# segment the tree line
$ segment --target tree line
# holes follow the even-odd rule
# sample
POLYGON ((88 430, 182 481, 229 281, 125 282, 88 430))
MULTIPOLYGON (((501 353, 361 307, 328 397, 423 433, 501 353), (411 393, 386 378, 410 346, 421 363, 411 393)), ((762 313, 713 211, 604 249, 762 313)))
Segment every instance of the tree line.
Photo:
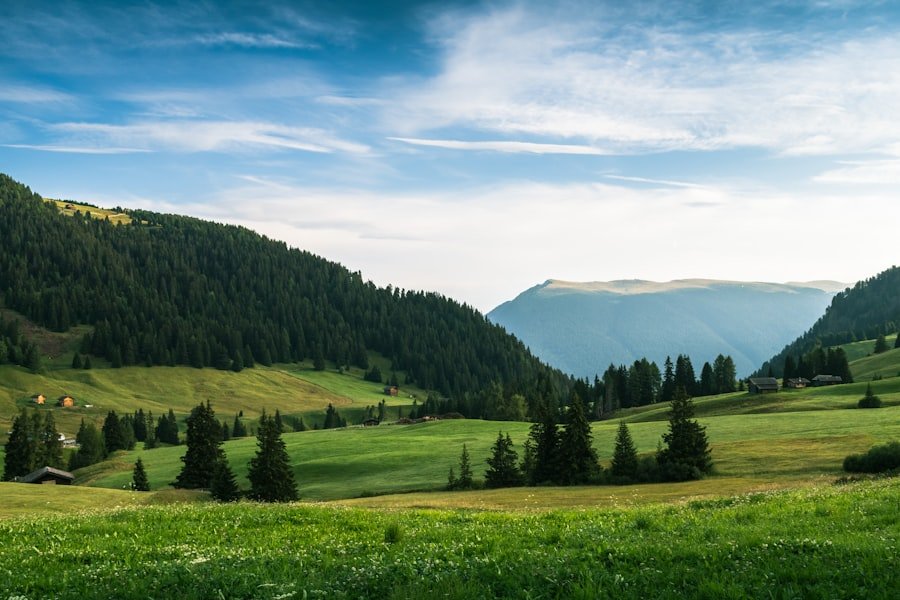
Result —
MULTIPOLYGON (((655 455, 640 458, 624 420, 619 426, 610 468, 605 470, 599 463, 593 447, 591 428, 581 400, 576 394, 568 405, 563 426, 559 427, 552 408, 546 407, 531 428, 520 459, 509 434, 499 433, 487 461, 488 467, 484 475, 484 487, 492 488, 550 484, 563 486, 608 483, 620 484, 637 482, 682 481, 701 478, 712 470, 712 461, 705 430, 693 417, 693 403, 682 386, 675 386, 669 417, 669 426, 655 455)), ((447 490, 472 489, 476 484, 467 447, 463 445, 457 470, 451 467, 448 477, 447 490)))
MULTIPOLYGON (((789 352, 784 359, 784 364, 780 374, 785 381, 792 378, 805 378, 811 380, 817 375, 824 374, 840 376, 844 383, 852 383, 853 379, 845 351, 840 347, 824 349, 820 344, 807 353, 799 355, 796 359, 789 352)), ((768 376, 775 376, 775 371, 771 370, 768 376)))
POLYGON ((368 350, 390 358, 392 371, 403 371, 407 381, 449 397, 474 393, 495 380, 507 390, 523 394, 541 377, 551 380, 553 393, 565 399, 572 384, 568 377, 536 360, 523 344, 472 308, 435 293, 378 287, 342 266, 239 227, 216 224, 192 218, 134 210, 130 227, 78 214, 72 218, 10 178, 0 174, 0 239, 4 239, 4 252, 0 254, 0 292, 6 305, 52 331, 67 331, 72 324, 92 324, 93 332, 85 336, 78 354, 105 358, 114 367, 133 365, 188 365, 233 370, 310 359, 322 369, 325 363, 369 369, 368 350))

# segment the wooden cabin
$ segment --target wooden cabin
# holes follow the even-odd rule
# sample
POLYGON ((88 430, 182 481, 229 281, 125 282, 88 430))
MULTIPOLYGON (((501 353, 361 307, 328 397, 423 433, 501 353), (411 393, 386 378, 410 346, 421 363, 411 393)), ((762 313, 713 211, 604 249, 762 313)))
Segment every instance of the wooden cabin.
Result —
POLYGON ((69 408, 75 406, 75 402, 74 398, 68 395, 65 395, 60 397, 57 401, 57 407, 69 408))
POLYGON ((812 385, 816 387, 841 384, 843 383, 841 376, 827 375, 816 375, 812 380, 812 385))
POLYGON ((33 403, 37 405, 44 405, 46 400, 46 397, 42 394, 36 394, 31 397, 32 404, 33 403))
POLYGON ((399 392, 399 390, 397 386, 385 386, 383 389, 385 395, 392 396, 398 396, 399 392))
POLYGON ((791 378, 787 379, 784 383, 784 387, 788 388, 797 389, 801 389, 806 387, 810 385, 810 380, 802 377, 797 378, 791 378))
POLYGON ((19 483, 43 484, 58 485, 71 485, 74 480, 74 474, 47 466, 30 473, 17 479, 19 483))
POLYGON ((762 377, 758 378, 750 378, 748 389, 750 393, 758 394, 767 393, 773 393, 778 391, 778 381, 773 377, 762 377))

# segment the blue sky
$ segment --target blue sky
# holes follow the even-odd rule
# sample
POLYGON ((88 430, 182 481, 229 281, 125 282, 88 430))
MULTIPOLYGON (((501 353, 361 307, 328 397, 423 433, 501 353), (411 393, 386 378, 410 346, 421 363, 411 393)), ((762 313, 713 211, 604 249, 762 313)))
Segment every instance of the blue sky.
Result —
POLYGON ((245 226, 339 262, 381 285, 439 291, 486 311, 546 278, 586 281, 701 277, 771 281, 833 279, 850 282, 873 275, 899 261, 895 231, 900 215, 900 4, 893 2, 384 2, 42 2, 6 0, 0 12, 0 169, 46 196, 187 214, 245 226))

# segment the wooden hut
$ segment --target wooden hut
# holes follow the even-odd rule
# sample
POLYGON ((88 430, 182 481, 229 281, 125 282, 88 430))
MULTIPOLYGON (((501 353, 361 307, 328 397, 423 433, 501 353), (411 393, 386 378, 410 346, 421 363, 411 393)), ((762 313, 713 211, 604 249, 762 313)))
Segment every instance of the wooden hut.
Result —
POLYGON ((42 484, 59 485, 71 485, 74 480, 74 474, 47 466, 30 473, 17 479, 20 483, 42 484))
POLYGON ((785 381, 784 386, 788 388, 797 389, 801 389, 806 387, 810 385, 810 380, 802 377, 797 378, 790 378, 785 381))
POLYGON ((34 395, 31 398, 32 403, 36 404, 37 405, 44 405, 46 400, 46 397, 42 394, 39 393, 34 395))
POLYGON ((773 377, 762 377, 758 378, 750 378, 748 389, 750 393, 758 394, 765 393, 773 393, 778 391, 778 381, 773 377))
POLYGON ((74 398, 68 395, 65 395, 60 397, 57 401, 57 407, 69 408, 75 406, 75 402, 74 398))
POLYGON ((812 384, 815 387, 831 385, 835 385, 843 383, 841 376, 827 375, 817 375, 813 377, 812 384))
POLYGON ((392 396, 398 396, 399 392, 398 387, 396 386, 385 386, 383 389, 385 395, 392 396))

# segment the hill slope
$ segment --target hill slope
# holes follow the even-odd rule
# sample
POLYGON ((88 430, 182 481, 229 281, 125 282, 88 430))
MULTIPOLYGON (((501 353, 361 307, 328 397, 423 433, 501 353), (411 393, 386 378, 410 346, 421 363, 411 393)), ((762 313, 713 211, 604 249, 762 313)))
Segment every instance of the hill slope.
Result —
POLYGON ((897 331, 900 324, 900 268, 895 266, 846 290, 835 295, 825 312, 807 331, 788 344, 779 352, 763 363, 757 372, 761 374, 767 373, 770 367, 776 376, 781 376, 787 354, 796 357, 806 354, 820 343, 824 346, 832 346, 860 340, 874 339, 880 334, 889 334, 897 331))
POLYGON ((115 225, 111 219, 88 218, 85 211, 64 211, 6 176, 0 174, 0 239, 7 241, 0 256, 0 301, 40 325, 61 332, 76 324, 93 325, 93 333, 85 337, 81 350, 106 359, 115 367, 136 364, 210 366, 237 371, 258 362, 265 365, 309 359, 367 368, 369 350, 378 352, 417 385, 456 397, 477 391, 495 379, 510 393, 526 391, 539 378, 550 379, 561 396, 569 382, 561 374, 539 363, 521 343, 473 309, 436 294, 378 287, 342 266, 239 227, 225 226, 191 218, 127 210, 130 224, 115 225))
POLYGON ((592 283, 577 283, 549 280, 488 313, 488 318, 517 336, 539 357, 561 370, 583 377, 601 372, 610 364, 628 364, 644 356, 662 366, 666 356, 690 355, 697 366, 721 353, 733 357, 739 375, 746 375, 780 347, 803 331, 822 313, 841 284, 833 282, 802 284, 747 283, 707 280, 685 280, 663 283, 636 280, 592 283))

